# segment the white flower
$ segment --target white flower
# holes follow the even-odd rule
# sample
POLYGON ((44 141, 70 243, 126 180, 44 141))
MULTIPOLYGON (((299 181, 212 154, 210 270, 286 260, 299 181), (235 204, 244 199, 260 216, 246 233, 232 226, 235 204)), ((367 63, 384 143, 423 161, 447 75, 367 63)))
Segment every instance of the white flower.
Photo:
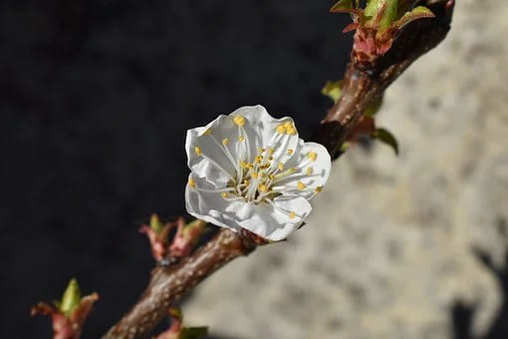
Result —
POLYGON ((321 191, 328 178, 331 167, 331 157, 322 145, 311 142, 306 143, 299 137, 292 118, 273 119, 262 106, 250 106, 240 108, 228 116, 222 115, 206 126, 188 130, 186 140, 186 150, 188 158, 188 165, 191 170, 186 191, 186 206, 188 213, 199 219, 237 231, 244 228, 264 238, 274 241, 285 239, 291 232, 299 227, 312 210, 309 201, 321 191))

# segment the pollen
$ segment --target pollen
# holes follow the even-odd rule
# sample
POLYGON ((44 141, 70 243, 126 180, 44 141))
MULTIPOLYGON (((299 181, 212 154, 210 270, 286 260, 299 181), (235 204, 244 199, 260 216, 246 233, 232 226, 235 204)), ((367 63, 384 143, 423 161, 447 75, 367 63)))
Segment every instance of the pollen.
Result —
POLYGON ((210 128, 208 129, 204 132, 204 135, 208 135, 207 136, 212 134, 212 129, 210 128))
POLYGON ((264 148, 258 147, 258 149, 257 149, 259 154, 261 154, 266 150, 264 148))
POLYGON ((244 117, 240 115, 236 115, 233 119, 233 122, 237 125, 241 127, 243 127, 245 124, 245 119, 244 117))
POLYGON ((294 152, 294 150, 292 149, 288 149, 287 151, 288 155, 292 155, 294 152))
POLYGON ((312 175, 313 171, 313 168, 312 167, 308 167, 306 170, 306 174, 309 176, 312 175))
POLYGON ((224 192, 222 193, 221 194, 222 198, 226 199, 228 196, 229 195, 225 192, 224 192))
POLYGON ((245 141, 245 137, 243 136, 239 136, 238 139, 239 142, 244 142, 245 141))
POLYGON ((229 144, 229 139, 228 138, 224 138, 222 141, 222 144, 225 146, 229 144))
POLYGON ((257 179, 258 177, 258 173, 257 172, 253 172, 252 171, 251 176, 253 179, 257 179))
POLYGON ((202 151, 200 147, 199 146, 195 146, 194 150, 197 156, 201 156, 202 155, 202 151))
POLYGON ((284 165, 281 161, 281 163, 279 163, 278 167, 280 171, 283 171, 284 169, 284 165))
POLYGON ((294 212, 290 212, 289 217, 290 219, 294 219, 296 217, 296 213, 294 212))
POLYGON ((259 164, 260 163, 262 162, 263 158, 262 156, 258 156, 255 158, 255 162, 259 164))
POLYGON ((318 193, 322 192, 323 187, 322 186, 318 186, 315 188, 315 192, 318 193))
POLYGON ((264 184, 262 184, 258 186, 258 191, 264 193, 268 191, 268 189, 266 185, 264 184))
POLYGON ((286 126, 283 124, 281 124, 277 126, 276 129, 277 133, 281 134, 285 134, 286 132, 286 126))
POLYGON ((313 152, 309 152, 308 154, 308 158, 312 161, 316 161, 317 157, 317 153, 313 152))
POLYGON ((275 150, 273 148, 269 148, 268 151, 268 153, 270 156, 274 154, 275 150))
POLYGON ((297 188, 300 190, 304 190, 306 187, 306 186, 303 182, 299 181, 297 184, 297 188))
POLYGON ((193 188, 196 188, 196 184, 195 180, 194 180, 191 178, 189 178, 188 183, 189 186, 193 188))

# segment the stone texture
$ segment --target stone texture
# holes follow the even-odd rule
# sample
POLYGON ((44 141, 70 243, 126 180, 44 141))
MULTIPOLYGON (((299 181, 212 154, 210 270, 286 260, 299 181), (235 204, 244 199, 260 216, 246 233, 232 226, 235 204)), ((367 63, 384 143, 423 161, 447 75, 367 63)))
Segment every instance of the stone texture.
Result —
POLYGON ((502 302, 502 292, 496 278, 478 258, 473 249, 486 254, 498 268, 504 267, 507 252, 508 188, 508 70, 506 64, 507 46, 498 40, 508 33, 508 6, 493 0, 460 0, 457 5, 452 31, 446 42, 416 63, 388 91, 380 117, 380 125, 389 127, 399 139, 402 154, 398 157, 385 145, 376 145, 369 151, 355 148, 336 164, 327 189, 316 200, 313 216, 306 226, 285 243, 264 248, 227 266, 200 286, 184 308, 187 322, 199 325, 206 324, 219 336, 238 338, 259 338, 424 339, 453 338, 451 309, 457 302, 477 306, 473 319, 473 333, 480 338, 488 330, 502 302))

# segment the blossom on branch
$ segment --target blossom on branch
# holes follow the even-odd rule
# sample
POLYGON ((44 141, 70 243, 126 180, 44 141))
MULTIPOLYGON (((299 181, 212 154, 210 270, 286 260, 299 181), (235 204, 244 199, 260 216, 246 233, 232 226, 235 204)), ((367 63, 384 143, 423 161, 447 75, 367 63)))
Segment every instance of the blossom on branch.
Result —
POLYGON ((283 240, 293 231, 299 227, 309 215, 312 209, 309 201, 321 191, 328 178, 331 167, 331 158, 326 148, 319 144, 300 139, 293 121, 290 117, 275 119, 260 105, 240 108, 229 115, 221 115, 206 126, 188 130, 186 140, 186 150, 188 158, 188 165, 191 170, 186 191, 186 207, 188 212, 196 218, 237 231, 244 229, 271 241, 283 240))

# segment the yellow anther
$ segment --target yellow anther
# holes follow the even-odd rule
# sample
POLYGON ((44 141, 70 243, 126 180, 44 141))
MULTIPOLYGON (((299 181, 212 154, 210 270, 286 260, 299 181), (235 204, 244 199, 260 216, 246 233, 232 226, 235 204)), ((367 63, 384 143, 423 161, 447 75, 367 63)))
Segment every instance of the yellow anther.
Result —
POLYGON ((275 175, 271 174, 269 175, 268 176, 271 181, 273 181, 275 179, 275 175))
POLYGON ((255 161, 255 162, 259 164, 260 163, 262 162, 263 158, 263 156, 256 156, 255 161))
POLYGON ((278 169, 281 171, 285 170, 284 169, 284 165, 282 162, 278 164, 278 169))
POLYGON ((286 128, 284 124, 281 124, 276 127, 276 132, 280 134, 285 134, 286 130, 286 128))
POLYGON ((288 155, 292 155, 294 152, 294 150, 292 149, 288 149, 287 151, 288 155))
POLYGON ((195 180, 194 180, 191 178, 189 178, 188 183, 189 186, 193 188, 197 187, 196 186, 196 184, 195 180))
POLYGON ((291 121, 287 121, 283 124, 285 128, 292 128, 293 126, 292 122, 291 121))
POLYGON ((273 161, 274 157, 273 156, 269 156, 268 160, 271 161, 273 161))
POLYGON ((228 138, 224 138, 222 141, 222 144, 225 146, 229 144, 229 139, 228 138))
POLYGON ((194 150, 196 154, 196 155, 200 156, 202 155, 202 151, 200 147, 199 146, 195 146, 194 150))
POLYGON ((268 191, 268 189, 266 185, 264 184, 262 184, 258 186, 258 191, 264 193, 268 191))
POLYGON ((290 212, 289 217, 290 219, 294 219, 296 217, 296 213, 294 212, 290 212))
POLYGON ((245 119, 244 117, 240 115, 236 115, 233 119, 233 122, 237 125, 241 127, 245 125, 245 119))
POLYGON ((293 174, 298 170, 295 168, 290 168, 288 171, 289 174, 293 174))
POLYGON ((258 177, 258 173, 257 172, 253 172, 252 171, 251 176, 253 179, 257 179, 258 177))
POLYGON ((222 193, 221 194, 222 198, 226 199, 228 196, 229 195, 225 192, 224 192, 222 193))
POLYGON ((286 129, 286 133, 289 135, 296 135, 297 133, 296 129, 292 126, 286 129))
POLYGON ((249 180, 245 179, 243 182, 244 185, 248 186, 249 184, 249 180))
POLYGON ((257 149, 259 154, 261 154, 266 150, 264 148, 258 147, 258 149, 257 149))
POLYGON ((212 131, 210 127, 209 129, 207 129, 204 133, 204 135, 208 135, 207 136, 212 134, 212 131))
POLYGON ((297 188, 300 190, 304 190, 306 187, 306 186, 303 182, 299 181, 297 184, 297 188))
POLYGON ((274 154, 275 150, 273 148, 269 148, 268 151, 268 155, 270 155, 270 156, 274 154))
POLYGON ((313 171, 313 168, 312 167, 308 167, 306 171, 306 173, 308 176, 312 175, 313 171))
POLYGON ((315 192, 318 193, 322 192, 323 187, 322 186, 318 186, 315 188, 315 192))
POLYGON ((308 158, 312 161, 316 161, 317 157, 317 153, 313 152, 309 152, 308 154, 308 158))
POLYGON ((244 142, 245 141, 245 137, 243 136, 239 136, 238 139, 239 142, 244 142))

